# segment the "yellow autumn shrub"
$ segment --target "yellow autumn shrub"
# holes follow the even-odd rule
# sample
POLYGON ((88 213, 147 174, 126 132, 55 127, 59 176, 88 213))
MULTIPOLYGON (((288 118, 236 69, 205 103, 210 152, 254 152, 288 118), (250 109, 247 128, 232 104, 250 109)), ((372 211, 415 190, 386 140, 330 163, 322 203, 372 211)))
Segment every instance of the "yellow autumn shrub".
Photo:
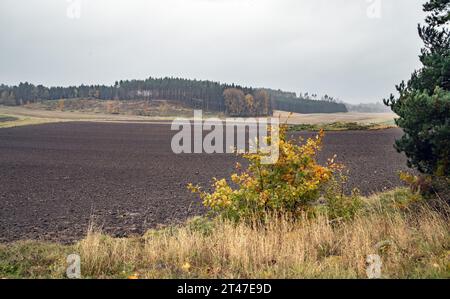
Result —
MULTIPOLYGON (((321 148, 324 134, 321 130, 316 137, 305 140, 290 140, 286 138, 287 126, 281 126, 279 136, 279 159, 273 164, 265 164, 261 162, 264 157, 264 153, 260 152, 242 155, 248 162, 248 167, 245 169, 237 162, 236 173, 232 174, 230 180, 222 179, 214 179, 212 186, 214 192, 204 192, 201 187, 189 184, 188 188, 193 192, 199 194, 204 205, 225 218, 237 221, 259 221, 264 219, 267 214, 288 214, 294 218, 310 207, 310 203, 319 199, 321 192, 339 167, 331 158, 325 166, 319 165, 316 157, 321 148)), ((270 143, 272 138, 268 136, 266 142, 270 143)))

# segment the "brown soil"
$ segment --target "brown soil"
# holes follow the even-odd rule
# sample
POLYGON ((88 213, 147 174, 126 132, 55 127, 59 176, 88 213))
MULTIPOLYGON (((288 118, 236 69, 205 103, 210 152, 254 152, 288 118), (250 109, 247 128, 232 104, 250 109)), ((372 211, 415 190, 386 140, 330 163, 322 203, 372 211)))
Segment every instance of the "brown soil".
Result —
MULTIPOLYGON (((91 221, 102 227, 105 232, 115 236, 122 236, 141 233, 160 224, 176 223, 204 211, 196 197, 187 191, 186 185, 190 182, 208 186, 212 177, 228 177, 232 171, 237 158, 232 155, 209 155, 205 154, 179 155, 172 154, 170 142, 175 132, 166 124, 131 124, 79 122, 63 123, 0 129, 0 243, 23 239, 37 239, 70 242, 84 237, 91 221)), ((405 169, 405 159, 392 148, 393 141, 402 134, 398 129, 375 131, 327 132, 321 160, 336 153, 339 161, 345 163, 350 171, 349 189, 357 186, 365 195, 400 185, 396 171, 405 169)), ((313 133, 294 133, 307 136, 313 133)))

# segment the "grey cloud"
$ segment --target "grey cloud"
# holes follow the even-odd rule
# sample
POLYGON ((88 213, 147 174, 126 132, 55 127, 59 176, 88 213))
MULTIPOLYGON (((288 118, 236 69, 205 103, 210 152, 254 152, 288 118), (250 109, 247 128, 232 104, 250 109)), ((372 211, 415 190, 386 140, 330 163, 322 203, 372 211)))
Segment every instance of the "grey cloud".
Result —
POLYGON ((37 84, 60 85, 100 83, 110 84, 119 79, 138 79, 150 76, 177 76, 276 88, 297 92, 306 91, 335 96, 350 102, 367 102, 379 100, 393 91, 394 85, 407 78, 419 64, 418 56, 421 45, 415 26, 423 20, 422 5, 425 1, 396 0, 381 0, 382 14, 380 19, 368 19, 366 11, 370 2, 365 0, 113 0, 81 0, 81 19, 69 19, 65 13, 70 2, 62 0, 27 1, 23 0, 1 0, 0 8, 0 83, 12 84, 27 81, 37 84))

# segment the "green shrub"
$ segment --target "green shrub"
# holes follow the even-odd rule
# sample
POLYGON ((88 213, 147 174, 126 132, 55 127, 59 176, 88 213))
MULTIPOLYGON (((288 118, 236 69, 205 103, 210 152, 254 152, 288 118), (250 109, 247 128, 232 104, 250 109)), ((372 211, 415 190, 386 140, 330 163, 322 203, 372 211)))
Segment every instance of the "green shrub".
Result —
POLYGON ((225 179, 219 180, 215 179, 212 186, 214 190, 212 193, 201 191, 201 187, 191 185, 187 186, 191 191, 200 195, 204 205, 225 218, 235 221, 264 221, 266 214, 289 214, 294 218, 302 212, 309 208, 311 203, 318 199, 327 182, 332 178, 334 171, 339 167, 330 159, 327 166, 322 166, 317 163, 316 156, 321 147, 324 134, 322 130, 314 139, 308 139, 304 144, 299 145, 293 140, 286 140, 286 133, 287 127, 283 126, 280 130, 279 139, 279 159, 273 164, 261 164, 264 154, 260 153, 243 155, 249 162, 248 169, 242 170, 240 165, 237 166, 239 173, 232 174, 231 179, 237 188, 233 189, 225 179))
POLYGON ((214 230, 214 222, 210 219, 209 219, 205 217, 197 216, 192 218, 187 221, 187 226, 190 231, 194 232, 198 232, 205 236, 208 236, 212 234, 214 230))
POLYGON ((342 174, 342 172, 339 172, 339 175, 335 175, 330 181, 325 193, 325 207, 327 215, 330 220, 349 220, 353 219, 356 214, 363 206, 363 202, 359 194, 359 190, 355 189, 352 191, 351 195, 346 195, 344 191, 344 187, 347 181, 347 177, 342 174))

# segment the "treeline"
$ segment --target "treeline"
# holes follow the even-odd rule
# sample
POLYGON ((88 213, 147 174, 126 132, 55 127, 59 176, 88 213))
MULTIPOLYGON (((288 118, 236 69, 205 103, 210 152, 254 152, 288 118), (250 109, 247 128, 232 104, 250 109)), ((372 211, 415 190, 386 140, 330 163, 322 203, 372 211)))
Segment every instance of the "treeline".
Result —
POLYGON ((145 80, 131 80, 117 81, 113 86, 97 85, 86 85, 63 87, 47 87, 40 85, 36 86, 28 83, 21 83, 17 86, 12 86, 0 85, 0 104, 11 105, 19 105, 37 102, 43 100, 54 100, 76 98, 88 98, 104 100, 162 100, 160 99, 177 101, 190 107, 202 110, 223 112, 226 110, 224 96, 224 90, 231 88, 235 88, 241 90, 247 94, 255 93, 254 89, 231 84, 221 84, 217 82, 207 81, 191 80, 176 78, 149 78, 145 80))
POLYGON ((272 106, 274 110, 279 110, 305 114, 316 113, 327 113, 348 112, 347 108, 344 103, 339 103, 337 99, 334 98, 327 95, 324 96, 319 99, 317 94, 311 94, 307 93, 298 95, 297 97, 296 93, 290 92, 286 92, 279 90, 265 89, 269 94, 272 100, 272 106))
POLYGON ((109 100, 173 100, 192 108, 225 113, 236 116, 254 116, 271 115, 274 109, 303 113, 320 113, 347 112, 345 105, 335 102, 330 98, 320 100, 307 97, 297 97, 295 93, 289 93, 267 89, 258 89, 231 84, 222 84, 218 82, 185 79, 168 77, 164 78, 150 78, 143 80, 121 80, 110 86, 104 85, 86 85, 63 87, 46 87, 42 85, 35 85, 25 82, 15 86, 0 85, 0 104, 9 105, 20 105, 38 102, 44 100, 55 100, 75 98, 109 100), (231 96, 224 91, 233 90, 231 96))

